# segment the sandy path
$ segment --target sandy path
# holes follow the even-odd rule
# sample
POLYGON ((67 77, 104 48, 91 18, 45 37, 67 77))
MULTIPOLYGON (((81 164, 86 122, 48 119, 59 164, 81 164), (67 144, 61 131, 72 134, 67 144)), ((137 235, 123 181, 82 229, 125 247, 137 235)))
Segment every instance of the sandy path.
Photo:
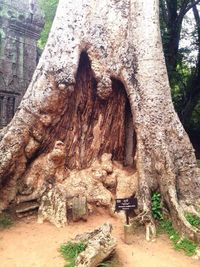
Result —
POLYGON ((41 225, 37 224, 35 218, 22 220, 10 229, 6 230, 0 232, 0 267, 64 267, 64 262, 57 250, 61 243, 65 242, 79 233, 86 231, 91 230, 105 222, 108 221, 112 223, 114 227, 114 234, 119 240, 117 251, 123 263, 123 267, 195 267, 200 266, 200 261, 196 261, 179 252, 174 251, 168 239, 163 236, 158 238, 156 242, 152 243, 149 243, 144 240, 144 234, 137 234, 133 245, 127 245, 122 242, 122 226, 119 220, 100 214, 89 218, 88 222, 80 222, 69 225, 65 228, 59 229, 48 223, 45 223, 41 225))

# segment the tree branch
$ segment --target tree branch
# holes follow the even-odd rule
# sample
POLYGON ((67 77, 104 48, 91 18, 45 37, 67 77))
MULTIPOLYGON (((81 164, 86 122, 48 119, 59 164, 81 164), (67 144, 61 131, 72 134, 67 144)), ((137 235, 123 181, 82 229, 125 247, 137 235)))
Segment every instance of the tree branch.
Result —
POLYGON ((189 5, 189 1, 186 0, 185 2, 184 0, 185 4, 184 2, 178 16, 178 20, 179 18, 180 22, 188 11, 199 3, 200 3, 200 0, 192 1, 191 2, 189 5))
MULTIPOLYGON (((198 51, 197 62, 196 67, 197 75, 198 79, 200 75, 200 17, 199 12, 195 4, 193 7, 193 14, 195 19, 197 30, 197 35, 198 47, 198 51)), ((195 2, 193 1, 195 0, 191 0, 191 3, 195 2)))
POLYGON ((175 20, 177 16, 177 0, 172 0, 174 1, 168 0, 166 0, 166 2, 168 13, 168 19, 170 23, 170 20, 175 20))
MULTIPOLYGON (((199 12, 196 6, 197 5, 193 5, 193 13, 195 20, 197 28, 198 36, 198 40, 200 44, 200 17, 199 12)), ((194 0, 191 0, 191 3, 194 3, 194 0)))
POLYGON ((184 13, 187 8, 190 1, 191 0, 184 0, 180 8, 180 9, 179 13, 177 17, 177 21, 180 25, 181 24, 184 16, 184 13))

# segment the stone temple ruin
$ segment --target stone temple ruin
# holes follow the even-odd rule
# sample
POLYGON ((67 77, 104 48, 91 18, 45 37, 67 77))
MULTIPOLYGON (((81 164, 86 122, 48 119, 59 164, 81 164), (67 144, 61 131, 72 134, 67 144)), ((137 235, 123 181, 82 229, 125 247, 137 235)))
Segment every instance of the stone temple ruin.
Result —
POLYGON ((36 1, 20 0, 0 0, 0 128, 2 128, 8 124, 12 118, 30 82, 37 63, 37 45, 36 43, 39 37, 44 24, 44 19, 36 1))

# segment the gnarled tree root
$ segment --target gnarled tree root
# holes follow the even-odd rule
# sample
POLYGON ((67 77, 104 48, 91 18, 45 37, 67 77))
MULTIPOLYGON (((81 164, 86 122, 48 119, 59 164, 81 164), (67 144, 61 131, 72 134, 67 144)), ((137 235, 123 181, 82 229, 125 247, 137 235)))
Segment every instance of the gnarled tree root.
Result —
POLYGON ((184 204, 186 203, 185 201, 181 201, 179 202, 177 198, 173 187, 170 187, 169 190, 169 194, 170 198, 171 210, 170 208, 172 220, 174 226, 178 231, 182 233, 183 236, 187 236, 190 239, 196 242, 200 242, 200 230, 190 224, 187 220, 185 216, 187 212, 191 212, 194 215, 199 217, 199 213, 198 213, 193 205, 188 205, 184 204))
MULTIPOLYGON (((189 213, 199 218, 200 218, 200 214, 196 208, 192 203, 189 205, 186 200, 182 201, 178 200, 175 188, 171 184, 166 195, 167 203, 168 208, 170 217, 171 217, 174 228, 179 232, 182 237, 186 237, 196 242, 200 243, 200 230, 193 226, 188 222, 186 218, 186 214, 189 213)), ((145 225, 146 231, 146 241, 153 241, 156 237, 156 226, 153 217, 151 209, 151 203, 150 198, 147 193, 145 198, 143 193, 143 197, 139 200, 144 204, 140 208, 141 212, 137 216, 131 220, 131 224, 136 222, 140 224, 145 225)))
POLYGON ((154 241, 156 237, 156 228, 154 220, 151 213, 151 209, 146 209, 148 210, 143 211, 133 219, 131 221, 132 225, 133 224, 136 222, 140 224, 145 225, 146 232, 146 236, 145 236, 147 241, 154 241))

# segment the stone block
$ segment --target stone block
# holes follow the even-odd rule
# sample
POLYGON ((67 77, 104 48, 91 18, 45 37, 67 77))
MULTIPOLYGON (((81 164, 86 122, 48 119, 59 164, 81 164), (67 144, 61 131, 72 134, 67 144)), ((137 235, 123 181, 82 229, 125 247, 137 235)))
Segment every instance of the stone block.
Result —
POLYGON ((72 203, 72 217, 73 221, 77 221, 82 219, 83 220, 87 220, 88 216, 88 212, 87 201, 86 197, 74 197, 72 203))

